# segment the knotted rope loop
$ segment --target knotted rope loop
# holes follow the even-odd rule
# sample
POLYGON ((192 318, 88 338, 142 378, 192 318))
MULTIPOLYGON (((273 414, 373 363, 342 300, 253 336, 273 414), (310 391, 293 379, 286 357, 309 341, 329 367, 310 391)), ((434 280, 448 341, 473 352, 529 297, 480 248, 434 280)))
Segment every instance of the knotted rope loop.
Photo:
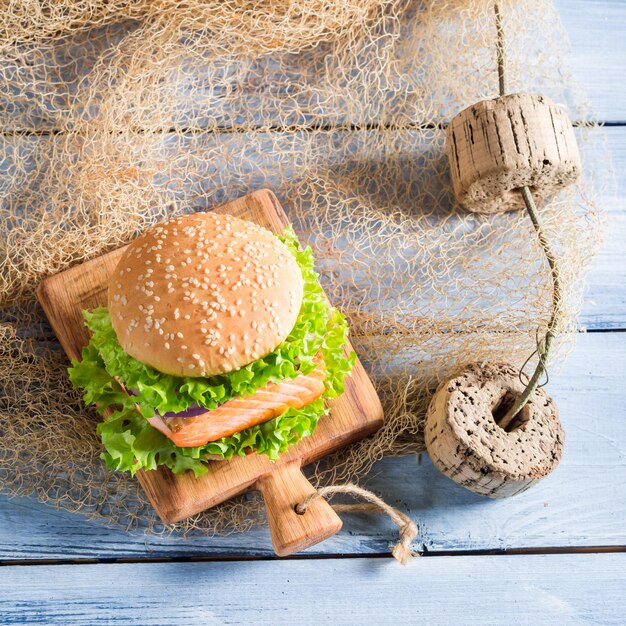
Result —
POLYGON ((418 533, 418 528, 411 518, 388 504, 375 494, 354 484, 349 483, 344 485, 322 487, 308 496, 294 507, 297 514, 303 515, 312 501, 321 497, 329 498, 338 493, 348 494, 366 500, 366 504, 340 505, 332 505, 336 511, 364 512, 382 512, 389 516, 394 523, 399 527, 399 540, 392 550, 392 554, 402 565, 406 565, 414 556, 419 554, 411 549, 411 544, 418 533))

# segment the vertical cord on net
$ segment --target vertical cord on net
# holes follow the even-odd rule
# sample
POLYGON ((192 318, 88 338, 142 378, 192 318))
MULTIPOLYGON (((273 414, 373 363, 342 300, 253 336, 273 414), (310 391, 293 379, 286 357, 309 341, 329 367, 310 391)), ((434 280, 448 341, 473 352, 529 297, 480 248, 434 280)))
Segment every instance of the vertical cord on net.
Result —
MULTIPOLYGON (((516 400, 499 424, 504 430, 509 425, 529 400, 539 385, 540 380, 546 371, 547 360, 556 334, 555 330, 559 320, 561 291, 558 265, 539 219, 537 208, 530 190, 528 186, 524 186, 519 189, 523 197, 527 211, 538 237, 539 242, 543 250, 551 271, 552 285, 552 311, 544 340, 537 346, 538 363, 534 372, 521 395, 516 400)), ((497 1, 494 5, 497 39, 496 47, 499 87, 499 93, 501 97, 506 95, 505 57, 504 34, 501 12, 497 1)))

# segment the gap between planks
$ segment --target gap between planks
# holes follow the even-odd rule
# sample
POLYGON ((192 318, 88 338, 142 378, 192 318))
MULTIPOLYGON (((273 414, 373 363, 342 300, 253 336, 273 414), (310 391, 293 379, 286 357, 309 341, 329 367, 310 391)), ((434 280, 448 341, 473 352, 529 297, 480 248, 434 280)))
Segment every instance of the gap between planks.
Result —
MULTIPOLYGON (((390 551, 381 553, 309 554, 298 554, 287 557, 243 555, 171 557, 121 558, 94 558, 34 560, 10 560, 0 561, 0 567, 11 566, 41 566, 91 565, 160 563, 229 562, 310 560, 345 559, 392 559, 390 551)), ((545 547, 502 549, 491 549, 448 551, 437 550, 431 551, 424 545, 420 547, 418 559, 423 558, 459 556, 493 556, 504 555, 508 556, 598 554, 611 553, 626 553, 626 545, 605 546, 563 547, 545 547)))
MULTIPOLYGON (((150 131, 138 128, 131 131, 137 135, 156 135, 179 134, 197 135, 242 134, 275 134, 322 132, 354 132, 359 131, 368 132, 375 131, 382 132, 408 130, 446 130, 448 122, 420 124, 419 122, 399 125, 370 123, 361 124, 313 124, 302 126, 254 126, 250 127, 238 126, 218 126, 213 128, 193 127, 171 127, 150 131)), ((68 134, 65 130, 52 128, 37 131, 31 130, 20 130, 0 131, 0 137, 8 138, 17 137, 43 137, 58 136, 68 134)), ((626 121, 602 121, 590 119, 591 120, 573 120, 572 124, 574 128, 587 128, 590 122, 596 123, 601 127, 626 127, 626 121)), ((119 134, 110 132, 109 136, 119 134)))

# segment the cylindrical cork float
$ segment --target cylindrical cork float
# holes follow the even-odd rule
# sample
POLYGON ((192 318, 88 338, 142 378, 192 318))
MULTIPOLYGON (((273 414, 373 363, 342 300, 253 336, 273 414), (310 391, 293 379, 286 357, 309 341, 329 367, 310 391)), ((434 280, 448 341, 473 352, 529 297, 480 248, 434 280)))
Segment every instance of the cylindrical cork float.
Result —
POLYGON ((524 387, 514 367, 504 364, 476 363, 469 366, 457 376, 443 383, 438 389, 430 404, 425 429, 425 440, 428 451, 436 467, 459 484, 479 494, 495 498, 503 498, 521 493, 548 474, 558 465, 563 451, 564 433, 558 418, 557 407, 542 389, 536 390, 530 400, 509 424, 502 421, 514 398, 522 392, 524 387))
POLYGON ((542 200, 575 181, 581 173, 581 163, 573 127, 565 111, 544 96, 519 93, 479 102, 465 109, 452 120, 447 129, 446 142, 453 188, 458 202, 468 210, 480 213, 493 213, 523 208, 525 204, 518 188, 528 186, 537 200, 542 200))

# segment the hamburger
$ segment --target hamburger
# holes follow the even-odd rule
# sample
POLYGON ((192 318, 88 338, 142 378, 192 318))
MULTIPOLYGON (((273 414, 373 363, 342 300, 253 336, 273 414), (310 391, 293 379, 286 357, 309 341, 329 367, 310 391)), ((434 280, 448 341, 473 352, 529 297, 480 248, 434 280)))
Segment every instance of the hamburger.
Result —
POLYGON ((329 306, 318 280, 311 248, 301 249, 291 226, 278 236, 252 222, 208 212, 174 218, 147 231, 127 247, 113 273, 108 288, 108 306, 83 313, 92 336, 79 361, 73 361, 68 373, 74 386, 83 390, 85 400, 105 416, 97 428, 105 450, 102 456, 109 468, 123 471, 152 470, 163 464, 175 473, 191 470, 198 476, 206 472, 206 460, 256 452, 276 459, 287 447, 312 434, 320 418, 329 412, 325 401, 343 393, 345 379, 355 361, 355 354, 346 350, 348 329, 344 315, 329 306))

